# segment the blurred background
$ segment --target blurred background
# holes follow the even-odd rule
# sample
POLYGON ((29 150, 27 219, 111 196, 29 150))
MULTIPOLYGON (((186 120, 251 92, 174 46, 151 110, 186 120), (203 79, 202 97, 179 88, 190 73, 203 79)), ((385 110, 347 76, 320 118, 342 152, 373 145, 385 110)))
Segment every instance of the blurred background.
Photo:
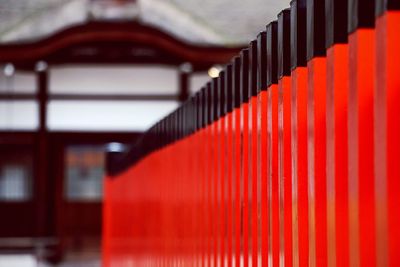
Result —
POLYGON ((217 76, 221 65, 226 63, 276 16, 278 12, 289 5, 289 0, 16 0, 0 0, 0 267, 61 266, 101 266, 102 194, 106 151, 118 151, 126 149, 138 135, 175 108, 204 85, 212 77, 217 76))

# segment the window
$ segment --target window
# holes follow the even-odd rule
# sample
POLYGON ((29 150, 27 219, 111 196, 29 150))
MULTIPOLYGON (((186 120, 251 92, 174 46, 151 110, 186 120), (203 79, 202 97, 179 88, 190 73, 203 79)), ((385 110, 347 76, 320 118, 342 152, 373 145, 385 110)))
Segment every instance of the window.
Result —
POLYGON ((37 260, 34 255, 28 254, 6 254, 2 253, 1 255, 0 253, 0 266, 14 267, 18 266, 19 267, 33 267, 38 266, 38 264, 37 260))
POLYGON ((101 201, 102 198, 105 161, 105 157, 104 146, 86 145, 74 145, 67 147, 65 156, 66 160, 65 173, 65 194, 68 201, 101 201))
POLYGON ((49 115, 47 125, 50 130, 67 130, 90 131, 145 131, 160 119, 172 111, 178 106, 178 102, 174 101, 73 101, 53 100, 48 103, 49 115))
POLYGON ((50 77, 49 86, 51 94, 95 94, 99 95, 116 94, 143 94, 147 95, 162 94, 177 94, 179 85, 178 83, 179 79, 178 71, 175 67, 155 66, 84 66, 74 65, 76 66, 58 67, 51 67, 49 77, 50 77))
POLYGON ((8 93, 9 94, 14 94, 27 93, 32 94, 37 92, 37 85, 36 76, 35 72, 16 71, 13 66, 11 71, 8 75, 4 74, 8 71, 5 70, 6 66, 0 66, 0 94, 8 93))
POLYGON ((32 196, 32 155, 27 149, 21 149, 17 147, 11 148, 0 147, 1 152, 0 155, 0 201, 13 202, 20 202, 29 201, 32 196))
POLYGON ((38 119, 39 108, 37 102, 33 100, 17 100, 13 101, 0 101, 0 130, 37 130, 39 122, 38 119))

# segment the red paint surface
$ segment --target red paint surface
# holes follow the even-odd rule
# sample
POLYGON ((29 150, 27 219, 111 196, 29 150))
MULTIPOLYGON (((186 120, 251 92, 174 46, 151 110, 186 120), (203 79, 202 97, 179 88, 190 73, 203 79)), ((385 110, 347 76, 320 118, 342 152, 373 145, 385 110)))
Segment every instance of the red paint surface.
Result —
POLYGON ((208 236, 207 253, 207 258, 208 266, 212 266, 211 265, 213 261, 214 249, 213 251, 214 243, 213 237, 214 233, 213 216, 214 216, 213 209, 213 167, 213 149, 214 147, 212 127, 213 125, 208 126, 207 141, 208 144, 207 147, 208 154, 207 155, 207 201, 208 205, 207 210, 207 232, 208 236))
POLYGON ((249 153, 248 155, 249 147, 249 103, 243 103, 241 107, 241 128, 242 126, 241 156, 242 160, 241 161, 241 202, 242 212, 241 225, 242 231, 241 235, 242 246, 243 266, 247 267, 249 263, 249 215, 250 217, 249 208, 249 169, 249 153))
POLYGON ((308 120, 309 130, 308 134, 309 142, 309 167, 308 172, 309 180, 308 184, 309 188, 309 201, 310 251, 310 264, 315 264, 315 266, 327 266, 327 240, 326 185, 326 58, 313 58, 308 64, 308 120))
POLYGON ((328 249, 335 251, 329 253, 333 259, 337 266, 349 266, 349 236, 348 181, 348 145, 347 141, 348 131, 348 117, 349 79, 349 71, 348 67, 349 53, 347 44, 338 44, 328 49, 327 60, 327 123, 328 127, 327 138, 328 153, 327 164, 327 175, 328 183, 327 187, 328 195, 328 239, 332 247, 328 249), (329 217, 332 212, 332 218, 329 217))
POLYGON ((216 122, 193 134, 151 153, 116 177, 106 179, 104 193, 103 266, 210 266, 260 266, 279 266, 284 261, 286 266, 326 266, 333 263, 337 266, 399 266, 398 251, 400 241, 400 143, 399 100, 400 78, 398 65, 400 61, 400 12, 387 12, 377 20, 377 30, 359 30, 350 36, 349 45, 336 45, 328 50, 327 58, 314 58, 307 67, 296 68, 292 74, 250 100, 250 105, 244 104, 216 122))
POLYGON ((400 134, 399 111, 400 106, 398 102, 400 85, 399 65, 400 59, 400 51, 399 47, 400 41, 400 12, 389 11, 377 19, 376 40, 376 66, 375 111, 375 150, 375 158, 376 174, 375 181, 376 187, 377 245, 377 263, 389 266, 400 266, 400 260, 398 254, 400 244, 400 231, 399 227, 400 223, 400 159, 399 155, 400 147, 400 142, 399 138, 400 134))
POLYGON ((293 263, 292 242, 292 169, 292 121, 291 102, 292 98, 291 93, 291 77, 283 77, 279 83, 279 92, 282 98, 282 106, 280 110, 283 114, 281 115, 282 125, 281 133, 283 138, 282 140, 282 156, 281 158, 283 170, 281 180, 282 186, 281 191, 283 194, 282 198, 283 202, 283 222, 281 223, 283 234, 283 247, 284 263, 286 267, 291 267, 293 263))
POLYGON ((271 105, 270 109, 271 115, 271 127, 272 125, 271 134, 271 167, 270 180, 271 189, 270 187, 271 197, 271 217, 269 218, 272 225, 272 232, 271 230, 272 241, 271 245, 272 247, 272 262, 273 266, 279 266, 279 254, 280 250, 279 233, 280 233, 279 226, 279 192, 278 169, 278 85, 276 84, 269 87, 268 92, 269 90, 271 105))
MULTIPOLYGON (((374 151, 374 68, 375 60, 373 51, 375 51, 374 44, 374 31, 370 29, 361 29, 349 36, 350 74, 350 79, 349 116, 353 116, 352 121, 356 123, 357 131, 349 131, 349 135, 357 134, 353 139, 357 141, 348 149, 356 153, 356 157, 349 158, 349 166, 356 168, 357 172, 350 173, 349 180, 357 190, 351 190, 350 200, 357 201, 358 213, 358 221, 352 222, 359 225, 354 226, 358 231, 359 262, 361 266, 376 266, 376 260, 375 212, 374 151)), ((357 243, 357 239, 353 242, 357 243)))
POLYGON ((234 226, 233 222, 234 218, 233 216, 234 208, 233 210, 234 204, 233 199, 234 195, 233 186, 234 181, 233 172, 234 164, 233 144, 234 146, 233 137, 233 120, 234 118, 232 113, 228 113, 226 121, 227 125, 227 142, 226 146, 227 150, 227 158, 226 162, 227 166, 227 193, 226 191, 227 199, 227 229, 226 227, 227 235, 227 266, 232 267, 233 251, 233 243, 234 231, 233 226, 234 226))
POLYGON ((211 219, 212 221, 213 232, 212 236, 213 242, 213 267, 218 265, 219 254, 220 232, 219 226, 220 222, 220 213, 218 200, 219 182, 219 174, 220 162, 219 164, 220 157, 219 136, 218 132, 219 126, 219 120, 215 121, 213 124, 214 128, 213 129, 213 146, 212 144, 213 149, 212 158, 213 162, 212 169, 213 173, 212 180, 213 185, 212 192, 212 203, 213 207, 211 219))
POLYGON ((240 187, 241 165, 241 158, 240 154, 241 148, 240 125, 240 109, 236 108, 234 111, 235 126, 235 135, 234 139, 235 145, 234 149, 235 159, 235 218, 235 229, 236 227, 235 236, 235 262, 236 266, 239 266, 241 255, 241 211, 240 192, 241 188, 240 187))
POLYGON ((251 201, 249 214, 251 214, 249 222, 251 230, 249 237, 249 252, 251 256, 251 266, 256 267, 258 266, 258 198, 257 200, 258 192, 258 165, 259 161, 257 152, 258 132, 257 118, 258 114, 257 110, 258 110, 257 96, 253 96, 250 100, 251 104, 251 108, 249 111, 251 114, 251 120, 249 120, 250 132, 249 130, 250 135, 249 139, 250 143, 249 148, 250 148, 249 152, 251 153, 250 167, 250 171, 251 177, 248 178, 251 179, 251 187, 249 187, 249 191, 251 195, 251 201))
POLYGON ((296 216, 293 216, 293 224, 297 224, 297 235, 293 238, 297 238, 297 245, 294 245, 294 260, 299 262, 299 266, 309 267, 309 241, 308 206, 308 120, 307 111, 308 101, 307 84, 308 70, 304 67, 297 67, 292 73, 292 85, 292 111, 294 115, 293 122, 293 142, 294 164, 296 169, 293 183, 293 203, 298 204, 294 207, 296 216))
POLYGON ((227 120, 225 116, 220 119, 219 139, 220 139, 219 143, 220 147, 219 174, 219 188, 220 192, 218 200, 219 204, 220 226, 219 228, 220 232, 220 263, 219 261, 220 266, 224 266, 225 259, 226 255, 226 223, 227 225, 226 214, 227 209, 226 200, 226 188, 225 184, 227 171, 226 170, 226 137, 224 131, 226 130, 225 125, 227 120))
POLYGON ((268 121, 267 117, 268 103, 268 93, 265 91, 261 91, 260 96, 261 100, 261 108, 260 112, 261 120, 261 154, 260 152, 261 157, 260 161, 261 167, 261 200, 262 198, 261 206, 261 221, 262 225, 261 234, 261 248, 262 266, 267 266, 268 262, 268 234, 269 236, 268 227, 268 190, 267 186, 268 172, 268 138, 267 127, 268 121))
POLYGON ((201 212, 198 216, 198 220, 200 221, 199 229, 200 243, 200 258, 201 266, 205 266, 206 262, 206 238, 207 234, 206 229, 206 183, 205 174, 206 174, 205 167, 206 158, 205 160, 206 153, 205 146, 204 147, 206 133, 204 129, 201 129, 199 133, 199 139, 197 143, 197 147, 199 150, 199 159, 197 168, 201 191, 200 194, 201 208, 201 212))
POLYGON ((399 227, 400 223, 400 159, 399 155, 400 147, 400 140, 399 105, 397 100, 399 99, 400 81, 399 65, 400 59, 400 12, 389 12, 386 16, 387 22, 386 40, 387 48, 386 47, 387 55, 386 60, 387 84, 386 82, 387 90, 387 142, 387 174, 388 204, 389 215, 388 218, 389 245, 389 262, 390 266, 396 266, 400 265, 400 261, 398 253, 400 245, 400 231, 399 227))

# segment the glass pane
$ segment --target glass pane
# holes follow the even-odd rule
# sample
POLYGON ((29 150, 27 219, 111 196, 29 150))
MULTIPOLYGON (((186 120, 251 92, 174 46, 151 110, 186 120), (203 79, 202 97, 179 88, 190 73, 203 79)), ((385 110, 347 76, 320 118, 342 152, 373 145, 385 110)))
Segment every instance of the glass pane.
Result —
POLYGON ((34 130, 38 128, 38 105, 36 101, 26 100, 21 100, 19 101, 0 101, 0 129, 5 130, 34 130))
POLYGON ((67 200, 72 201, 100 201, 102 198, 105 158, 104 147, 102 146, 75 145, 73 146, 69 146, 66 150, 66 159, 65 178, 66 176, 65 192, 67 200))
POLYGON ((11 76, 6 76, 4 70, 4 66, 0 66, 0 93, 36 93, 36 76, 34 72, 24 72, 18 71, 14 72, 11 76))
POLYGON ((49 106, 48 128, 51 130, 68 130, 91 131, 143 131, 147 129, 178 106, 178 102, 172 101, 50 101, 49 106))
POLYGON ((54 67, 50 69, 50 93, 77 94, 176 94, 178 91, 178 72, 176 68, 157 66, 143 66, 139 67, 131 66, 118 66, 96 67, 70 66, 72 67, 54 67))
POLYGON ((1 255, 0 253, 0 266, 15 267, 34 267, 38 266, 37 260, 34 255, 28 254, 6 254, 2 253, 1 255))
POLYGON ((0 201, 4 201, 21 202, 30 200, 32 195, 32 157, 31 153, 27 151, 14 148, 8 148, 0 147, 2 153, 0 155, 0 201))

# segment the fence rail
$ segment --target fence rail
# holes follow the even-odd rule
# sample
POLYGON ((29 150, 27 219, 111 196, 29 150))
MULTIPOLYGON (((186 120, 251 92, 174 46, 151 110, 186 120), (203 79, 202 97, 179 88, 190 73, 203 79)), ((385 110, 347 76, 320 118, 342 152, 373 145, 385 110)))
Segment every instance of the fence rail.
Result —
POLYGON ((254 41, 227 65, 217 78, 213 79, 185 103, 146 132, 127 154, 109 154, 108 167, 109 178, 105 183, 103 260, 105 266, 400 266, 400 134, 400 74, 398 65, 400 61, 400 2, 396 0, 357 1, 353 0, 293 0, 290 8, 281 12, 254 41))

